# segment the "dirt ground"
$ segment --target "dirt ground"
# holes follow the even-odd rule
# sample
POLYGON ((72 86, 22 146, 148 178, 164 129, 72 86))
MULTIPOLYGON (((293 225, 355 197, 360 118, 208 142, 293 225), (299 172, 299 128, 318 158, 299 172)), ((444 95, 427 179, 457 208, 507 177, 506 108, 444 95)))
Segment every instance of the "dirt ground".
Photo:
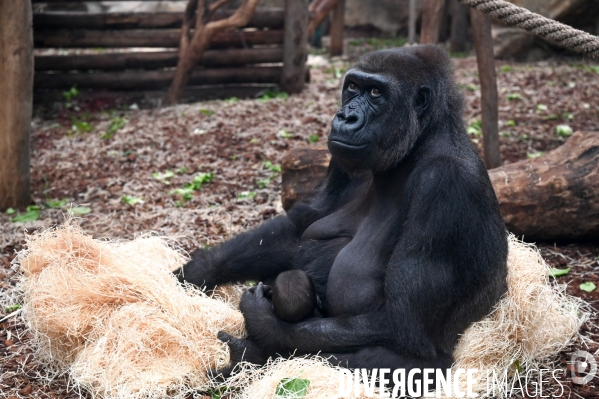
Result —
MULTIPOLYGON (((95 237, 126 239, 150 231, 176 239, 186 251, 214 244, 283 212, 280 200, 280 161, 288 149, 299 146, 325 144, 332 116, 338 108, 339 78, 356 56, 368 50, 398 44, 392 40, 351 39, 348 43, 350 57, 333 60, 317 53, 311 57, 311 82, 301 94, 287 98, 277 93, 266 93, 260 99, 211 101, 158 109, 138 109, 144 105, 106 101, 100 97, 79 102, 76 95, 69 101, 38 107, 35 111, 32 136, 32 195, 37 209, 30 209, 31 222, 14 222, 13 217, 27 213, 19 209, 13 214, 0 214, 0 393, 0 397, 77 397, 86 395, 69 389, 64 378, 48 384, 33 354, 31 335, 18 313, 20 294, 17 282, 19 271, 10 267, 16 251, 23 249, 25 235, 41 227, 49 227, 62 222, 68 209, 74 208, 83 229, 95 237), (193 178, 204 172, 203 182, 193 186, 193 178)), ((572 130, 599 131, 599 65, 576 58, 561 58, 529 64, 498 62, 500 133, 502 159, 507 163, 537 156, 562 144, 567 139, 556 132, 557 125, 568 125, 572 130)), ((599 288, 590 293, 579 290, 580 283, 593 281, 599 286, 599 240, 593 243, 539 243, 541 253, 552 267, 572 269, 554 282, 567 285, 567 292, 586 300, 594 312, 599 311, 599 288)), ((481 149, 479 85, 475 58, 455 58, 456 77, 468 100, 464 116, 473 142, 481 149)), ((572 351, 582 349, 588 351, 599 361, 599 321, 596 312, 582 328, 584 338, 562 353, 558 361, 566 369, 572 351)), ((599 398, 599 376, 585 386, 572 385, 569 376, 563 379, 567 397, 599 398)))

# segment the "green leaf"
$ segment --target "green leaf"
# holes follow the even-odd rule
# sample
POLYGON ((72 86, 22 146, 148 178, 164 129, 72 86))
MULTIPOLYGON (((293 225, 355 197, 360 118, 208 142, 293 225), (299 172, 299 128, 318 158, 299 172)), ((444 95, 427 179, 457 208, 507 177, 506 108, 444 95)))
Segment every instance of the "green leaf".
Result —
POLYGON ((313 134, 308 137, 308 142, 311 143, 315 143, 319 141, 320 139, 319 135, 315 134, 313 134))
POLYGON ((277 134, 277 137, 284 138, 291 138, 292 136, 292 134, 283 129, 284 130, 280 130, 277 134))
POLYGON ((290 96, 285 92, 280 91, 270 88, 266 90, 265 90, 259 98, 259 100, 263 101, 267 101, 271 99, 286 99, 290 96))
POLYGON ((467 128, 467 133, 476 136, 482 136, 482 122, 479 120, 473 120, 467 128))
POLYGON ((171 184, 170 183, 169 179, 170 179, 175 176, 174 172, 170 170, 166 170, 165 172, 154 172, 152 175, 153 178, 167 185, 171 184))
POLYGON ((266 186, 270 184, 270 182, 271 182, 269 178, 264 178, 266 179, 257 180, 256 183, 258 187, 259 188, 261 189, 266 187, 266 186))
POLYGON ((236 97, 231 97, 223 101, 227 104, 231 104, 239 102, 239 99, 236 97))
POLYGON ((541 151, 536 151, 534 152, 527 152, 527 158, 530 159, 534 159, 539 157, 543 155, 545 153, 541 151))
POLYGON ((549 268, 548 275, 550 277, 559 277, 567 275, 571 269, 569 267, 565 269, 549 268))
POLYGON ((88 122, 84 121, 79 121, 75 120, 77 121, 73 121, 72 130, 74 132, 89 132, 93 130, 93 126, 88 122))
POLYGON ((537 113, 541 113, 547 111, 548 109, 548 107, 546 105, 542 104, 538 104, 537 107, 537 113))
POLYGON ((105 133, 100 137, 103 139, 109 139, 113 137, 116 132, 122 128, 126 124, 126 120, 120 117, 114 117, 111 121, 107 129, 106 133, 105 133))
POLYGON ((194 177, 191 186, 188 186, 188 188, 192 188, 194 190, 200 190, 203 184, 212 182, 213 178, 214 178, 214 174, 210 172, 211 173, 200 173, 194 177))
POLYGON ((31 206, 29 206, 26 213, 18 215, 12 219, 13 222, 20 223, 29 222, 33 221, 38 220, 40 216, 40 212, 39 207, 31 206))
POLYGON ((594 291, 596 289, 596 285, 592 282, 585 282, 581 284, 580 284, 579 288, 584 291, 589 293, 594 291))
POLYGON ((516 359, 513 363, 513 365, 517 370, 520 374, 521 372, 522 374, 523 368, 520 363, 518 359, 516 359))
POLYGON ((9 208, 6 209, 5 213, 8 215, 14 214, 16 212, 14 208, 9 207, 9 208))
POLYGON ((508 65, 503 65, 505 66, 500 67, 500 72, 510 72, 512 71, 512 67, 508 65))
POLYGON ((556 132, 558 136, 563 137, 568 137, 572 135, 573 133, 573 129, 568 125, 562 124, 564 125, 557 125, 556 128, 556 132))
POLYGON ((57 200, 53 200, 51 199, 46 201, 46 206, 49 208, 63 208, 65 207, 67 203, 67 199, 57 200))
POLYGON ((194 191, 193 187, 190 182, 188 184, 192 186, 182 188, 178 188, 171 191, 170 193, 173 194, 180 195, 184 198, 182 199, 188 200, 192 199, 194 191))
POLYGON ((11 313, 22 308, 22 305, 20 304, 12 304, 14 305, 9 305, 4 307, 5 314, 6 313, 11 313))
POLYGON ((181 167, 175 170, 175 173, 180 174, 184 174, 188 172, 189 170, 189 168, 185 166, 181 167))
POLYGON ((71 209, 71 213, 74 215, 83 215, 87 214, 91 212, 91 208, 87 207, 79 206, 71 209))
POLYGON ((139 203, 139 204, 143 204, 144 203, 143 198, 139 197, 135 197, 128 195, 124 195, 121 199, 123 202, 131 206, 133 206, 139 203))
POLYGON ((207 116, 211 116, 215 114, 215 111, 207 109, 200 109, 200 113, 207 116))
POLYGON ((516 126, 516 122, 513 120, 509 120, 506 122, 506 126, 510 127, 514 127, 516 126))
POLYGON ((519 100, 523 100, 523 96, 519 93, 510 93, 512 94, 508 94, 507 99, 509 101, 519 100))
POLYGON ((252 198, 256 196, 256 192, 252 191, 242 191, 244 192, 240 192, 237 196, 238 199, 245 199, 252 198))
POLYGON ((270 161, 264 161, 262 165, 262 167, 271 171, 272 172, 276 173, 280 173, 281 171, 282 170, 280 165, 278 164, 274 164, 270 161))
POLYGON ((291 398, 298 399, 303 398, 306 396, 308 389, 310 385, 310 381, 306 379, 296 378, 285 378, 281 380, 276 389, 275 394, 277 397, 286 398, 291 398))

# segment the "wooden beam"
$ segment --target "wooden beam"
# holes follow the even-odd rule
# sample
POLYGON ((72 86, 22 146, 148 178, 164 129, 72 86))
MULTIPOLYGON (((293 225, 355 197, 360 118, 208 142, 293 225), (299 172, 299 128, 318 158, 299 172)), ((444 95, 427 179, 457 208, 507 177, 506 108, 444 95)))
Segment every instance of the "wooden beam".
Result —
MULTIPOLYGON (((98 13, 53 11, 33 14, 34 29, 63 29, 67 27, 71 29, 156 29, 181 28, 184 13, 176 12, 135 12, 113 13, 98 13)), ((282 29, 284 22, 284 10, 280 8, 261 8, 256 11, 246 26, 251 27, 275 29, 282 29)), ((218 9, 212 20, 228 18, 235 10, 225 9, 218 9)))
POLYGON ((331 40, 331 47, 330 51, 332 56, 341 56, 343 53, 344 24, 345 0, 339 0, 335 6, 333 10, 333 16, 331 26, 331 30, 330 34, 331 40))
MULTIPOLYGON (((103 47, 108 48, 142 47, 161 48, 178 48, 180 40, 180 29, 147 30, 143 29, 127 30, 115 30, 60 29, 62 30, 34 30, 34 44, 36 48, 54 48, 58 47, 67 48, 103 47)), ((283 30, 267 30, 265 31, 244 31, 222 32, 214 35, 209 48, 244 47, 254 45, 267 45, 283 43, 283 30)))
POLYGON ((298 93, 302 91, 304 85, 306 72, 307 51, 308 39, 308 23, 309 19, 308 8, 308 0, 285 0, 285 22, 284 37, 283 70, 280 79, 280 85, 287 93, 298 93))
MULTIPOLYGON (((141 52, 105 53, 82 55, 65 55, 35 56, 35 71, 97 70, 155 69, 177 66, 178 56, 178 51, 160 51, 158 52, 141 52)), ((201 66, 209 68, 239 66, 250 64, 271 63, 278 63, 283 61, 283 49, 279 47, 209 50, 205 52, 200 62, 201 66)))
POLYGON ((498 122, 498 101, 497 78, 494 60, 493 45, 493 41, 491 33, 491 21, 489 17, 471 7, 470 12, 472 24, 472 32, 474 47, 476 55, 481 86, 481 106, 483 139, 484 157, 485 165, 489 169, 501 166, 501 157, 499 145, 498 122))
POLYGON ((33 44, 31 28, 31 2, 20 0, 0 0, 0 91, 2 98, 0 105, 0 211, 10 207, 23 207, 30 204, 31 200, 30 191, 30 139, 32 107, 33 59, 33 44))
MULTIPOLYGON (((175 70, 169 71, 135 71, 88 73, 36 73, 34 77, 34 86, 35 90, 44 89, 63 89, 75 86, 81 89, 91 88, 95 89, 118 90, 161 89, 169 87, 175 75, 175 70)), ((245 67, 241 68, 228 68, 199 70, 192 72, 188 85, 260 83, 279 83, 281 75, 282 67, 245 67)), ((305 74, 302 79, 305 80, 305 74)))
POLYGON ((437 44, 439 40, 440 31, 446 6, 446 0, 424 0, 424 4, 422 14, 422 23, 420 39, 420 44, 437 44))

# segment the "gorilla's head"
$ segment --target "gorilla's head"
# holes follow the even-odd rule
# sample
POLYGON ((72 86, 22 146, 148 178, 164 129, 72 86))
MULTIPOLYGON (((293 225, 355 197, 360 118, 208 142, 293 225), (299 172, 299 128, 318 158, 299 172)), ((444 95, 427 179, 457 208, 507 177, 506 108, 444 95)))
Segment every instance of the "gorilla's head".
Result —
POLYGON ((347 169, 370 169, 374 171, 383 171, 396 165, 413 151, 418 140, 444 129, 450 129, 457 120, 461 121, 462 97, 453 79, 451 61, 444 51, 433 45, 423 45, 374 52, 366 55, 344 75, 342 90, 342 106, 334 118, 328 141, 329 149, 334 158, 347 169))

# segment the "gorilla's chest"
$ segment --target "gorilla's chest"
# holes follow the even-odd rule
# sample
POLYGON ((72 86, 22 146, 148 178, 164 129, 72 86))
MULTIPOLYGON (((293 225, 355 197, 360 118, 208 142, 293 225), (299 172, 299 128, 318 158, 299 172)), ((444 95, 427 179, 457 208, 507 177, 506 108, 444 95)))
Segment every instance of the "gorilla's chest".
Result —
POLYGON ((318 271, 328 270, 328 274, 323 281, 321 289, 326 292, 326 309, 329 316, 361 314, 376 306, 377 302, 381 300, 384 280, 385 265, 389 255, 387 251, 389 240, 398 236, 399 223, 392 214, 380 212, 374 213, 355 209, 335 213, 316 222, 305 231, 302 242, 310 241, 309 246, 313 253, 322 253, 318 260, 318 271))

